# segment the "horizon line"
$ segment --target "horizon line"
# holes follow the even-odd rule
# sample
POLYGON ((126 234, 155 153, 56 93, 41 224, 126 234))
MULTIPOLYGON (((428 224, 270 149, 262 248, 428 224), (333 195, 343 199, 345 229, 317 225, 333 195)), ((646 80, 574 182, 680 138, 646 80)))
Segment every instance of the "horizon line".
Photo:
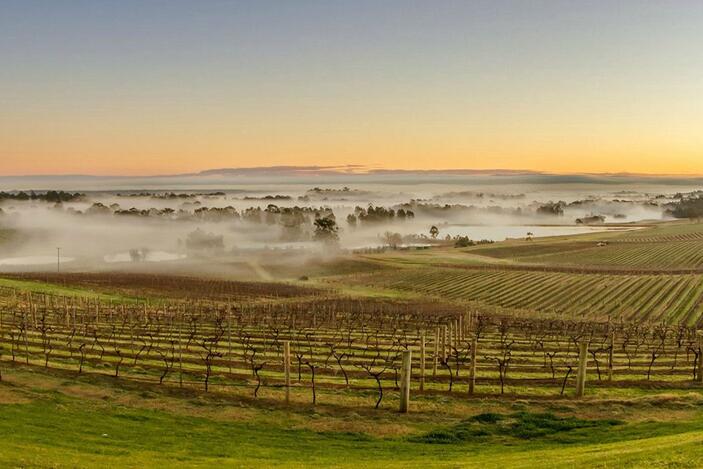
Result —
POLYGON ((223 167, 190 172, 176 173, 146 174, 130 174, 68 173, 32 173, 0 175, 4 179, 49 178, 106 178, 123 179, 134 178, 138 179, 191 177, 228 176, 352 176, 435 175, 445 175, 468 176, 472 175, 507 176, 527 175, 538 176, 578 176, 667 178, 673 177, 696 178, 703 177, 703 173, 657 173, 635 172, 598 172, 588 171, 564 172, 540 170, 502 168, 490 168, 486 169, 466 168, 417 169, 397 168, 377 168, 355 164, 330 166, 307 165, 279 165, 248 167, 223 167))

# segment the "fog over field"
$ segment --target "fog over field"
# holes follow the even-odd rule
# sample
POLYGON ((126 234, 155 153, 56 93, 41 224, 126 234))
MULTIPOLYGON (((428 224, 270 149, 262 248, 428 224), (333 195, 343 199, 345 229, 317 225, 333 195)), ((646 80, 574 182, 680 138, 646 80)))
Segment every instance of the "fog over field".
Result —
POLYGON ((55 270, 59 247, 64 269, 145 269, 164 264, 186 271, 194 265, 256 264, 287 259, 294 265, 312 259, 333 257, 351 251, 386 247, 417 248, 431 244, 456 242, 461 236, 475 242, 632 228, 638 222, 668 219, 667 208, 677 193, 690 192, 700 187, 700 180, 687 178, 652 178, 633 176, 563 176, 513 172, 496 173, 446 172, 368 172, 356 175, 352 169, 297 168, 222 170, 189 175, 142 178, 69 176, 0 178, 0 189, 5 193, 0 201, 0 232, 5 239, 0 258, 0 270, 55 270), (320 234, 314 220, 331 217, 335 223, 333 241, 320 234), (67 191, 53 195, 45 195, 47 191, 67 191))

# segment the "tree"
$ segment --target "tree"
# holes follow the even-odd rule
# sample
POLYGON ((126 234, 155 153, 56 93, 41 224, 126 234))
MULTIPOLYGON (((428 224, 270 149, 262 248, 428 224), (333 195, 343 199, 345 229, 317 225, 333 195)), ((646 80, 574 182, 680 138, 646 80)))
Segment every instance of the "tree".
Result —
POLYGON ((475 244, 468 236, 459 236, 454 239, 456 240, 455 241, 454 246, 457 248, 462 248, 472 246, 475 244))
POLYGON ((700 219, 703 215, 703 197, 699 193, 696 197, 692 197, 685 199, 682 197, 680 201, 668 205, 667 213, 676 218, 700 219))
POLYGON ((332 243, 337 242, 339 238, 338 233, 338 227, 334 217, 329 216, 317 218, 314 222, 315 229, 314 238, 317 240, 327 243, 332 243))
POLYGON ((435 239, 436 239, 439 234, 439 230, 436 226, 432 225, 429 231, 429 232, 432 238, 435 239))
POLYGON ((199 228, 188 234, 185 240, 185 245, 186 249, 189 253, 204 254, 215 254, 224 250, 224 243, 223 236, 203 231, 199 228))
POLYGON ((564 208, 567 204, 563 201, 553 202, 550 201, 542 205, 537 208, 537 213, 541 215, 560 216, 564 215, 564 208))
POLYGON ((395 249, 402 243, 402 237, 400 233, 396 233, 387 231, 383 235, 383 240, 390 248, 395 249))

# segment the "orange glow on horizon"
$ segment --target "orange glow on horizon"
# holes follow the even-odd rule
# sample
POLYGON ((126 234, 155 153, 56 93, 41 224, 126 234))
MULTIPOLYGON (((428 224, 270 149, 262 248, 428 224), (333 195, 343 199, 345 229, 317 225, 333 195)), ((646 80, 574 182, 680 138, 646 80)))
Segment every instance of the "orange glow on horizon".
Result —
POLYGON ((515 141, 511 142, 461 141, 441 142, 410 138, 405 141, 389 141, 344 142, 337 147, 333 141, 304 142, 293 139, 286 142, 267 141, 259 145, 253 141, 209 141, 208 145, 199 145, 200 140, 189 141, 184 139, 161 142, 131 141, 116 145, 111 142, 85 141, 63 146, 35 144, 7 149, 0 143, 0 176, 66 174, 146 176, 192 173, 210 169, 278 166, 341 166, 352 164, 373 169, 428 170, 490 169, 505 170, 525 170, 552 173, 630 173, 660 175, 703 175, 703 156, 692 147, 668 145, 664 142, 648 142, 632 147, 612 144, 583 142, 557 142, 550 146, 540 142, 515 141))

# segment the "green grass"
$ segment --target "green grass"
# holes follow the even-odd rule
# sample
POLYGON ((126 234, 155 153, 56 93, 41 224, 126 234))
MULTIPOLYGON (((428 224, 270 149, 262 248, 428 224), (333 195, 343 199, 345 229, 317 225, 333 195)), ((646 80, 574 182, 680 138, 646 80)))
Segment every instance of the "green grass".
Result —
MULTIPOLYGON (((433 424, 438 428, 408 436, 380 437, 364 432, 306 430, 286 424, 288 411, 276 410, 280 415, 272 419, 264 407, 253 407, 254 419, 231 419, 184 414, 180 412, 134 406, 110 399, 71 397, 35 383, 29 389, 19 389, 21 395, 32 396, 27 402, 0 403, 0 466, 8 467, 313 467, 560 467, 567 463, 581 467, 696 467, 703 462, 703 418, 694 410, 691 419, 673 422, 642 421, 629 423, 617 420, 559 416, 549 412, 482 413, 449 426, 433 424)), ((159 393, 141 392, 142 400, 161 400, 159 393)), ((302 410, 304 419, 315 420, 315 409, 302 410)), ((0 387, 13 392, 18 394, 18 387, 4 383, 0 387)), ((215 407, 224 404, 205 400, 199 405, 215 407)), ((406 418, 385 410, 389 420, 406 418)))
POLYGON ((508 415, 492 413, 483 413, 465 420, 449 428, 432 431, 413 440, 426 443, 453 444, 497 437, 515 438, 525 440, 545 439, 574 442, 592 440, 594 434, 606 431, 612 427, 623 423, 613 419, 601 420, 586 420, 573 417, 560 417, 550 413, 532 413, 523 411, 508 415))

